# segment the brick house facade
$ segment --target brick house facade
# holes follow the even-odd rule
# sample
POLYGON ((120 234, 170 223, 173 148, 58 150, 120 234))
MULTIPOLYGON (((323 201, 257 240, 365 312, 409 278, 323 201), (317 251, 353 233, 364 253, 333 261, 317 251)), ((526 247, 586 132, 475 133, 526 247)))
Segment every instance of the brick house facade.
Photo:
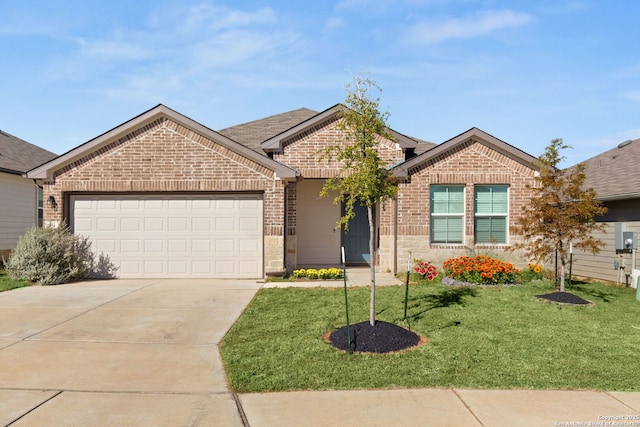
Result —
MULTIPOLYGON (((284 115, 216 132, 160 104, 137 117, 29 172, 28 176, 41 182, 44 187, 44 199, 56 201, 45 206, 44 223, 69 222, 76 231, 86 224, 96 249, 107 248, 107 254, 124 263, 133 257, 142 261, 135 268, 121 276, 260 277, 307 265, 326 266, 339 264, 339 246, 366 237, 346 234, 334 227, 341 210, 328 199, 316 197, 322 181, 338 173, 340 165, 327 161, 318 161, 316 153, 321 148, 344 141, 344 136, 336 126, 342 106, 337 105, 320 113, 300 109, 294 115, 284 115), (158 213, 142 208, 134 214, 125 214, 124 206, 135 202, 136 207, 161 203, 164 210, 177 206, 200 205, 206 201, 212 220, 198 216, 195 209, 175 210, 176 214, 158 213), (256 268, 244 268, 237 258, 255 261, 256 268), (121 208, 112 214, 101 210, 101 205, 121 208), (137 249, 127 255, 124 248, 130 244, 137 249), (188 228, 206 222, 204 229, 188 228), (94 206, 86 214, 79 208, 94 206), (224 235, 226 226, 236 228, 224 235), (136 230, 128 229, 130 224, 138 224, 136 230), (242 206, 251 208, 242 214, 242 206)), ((412 257, 440 261, 452 255, 478 249, 502 252, 515 237, 511 236, 502 244, 475 244, 474 239, 474 185, 495 185, 508 187, 509 210, 506 216, 510 226, 527 198, 525 185, 533 182, 534 173, 531 156, 475 128, 436 147, 392 131, 395 141, 380 140, 381 155, 400 179, 398 198, 377 211, 376 224, 379 234, 379 251, 375 260, 382 269, 396 271, 405 263, 410 251, 412 257), (458 192, 465 191, 464 236, 458 244, 432 244, 430 189, 432 185, 455 185, 458 192), (415 154, 424 148, 431 148, 420 155, 415 154)), ((508 258, 523 262, 519 255, 508 253, 508 258)))

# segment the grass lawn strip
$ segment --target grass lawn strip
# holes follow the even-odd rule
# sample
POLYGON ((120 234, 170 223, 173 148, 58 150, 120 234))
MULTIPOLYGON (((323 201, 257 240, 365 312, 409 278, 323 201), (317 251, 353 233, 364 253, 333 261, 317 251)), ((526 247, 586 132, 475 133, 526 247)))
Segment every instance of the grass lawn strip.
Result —
MULTIPOLYGON (((404 286, 377 288, 377 319, 407 327, 428 339, 428 343, 409 352, 385 355, 351 354, 338 351, 322 339, 323 334, 345 326, 344 295, 341 289, 274 288, 261 290, 221 343, 221 350, 232 388, 238 392, 405 387, 445 387, 511 389, 580 389, 622 391, 640 391, 640 369, 636 368, 640 346, 640 303, 636 302, 632 290, 597 284, 568 285, 566 290, 594 303, 588 306, 550 304, 535 297, 553 290, 548 283, 537 281, 523 286, 490 288, 451 288, 439 284, 411 285, 408 322, 402 322, 404 286)), ((349 289, 350 321, 356 323, 368 319, 368 288, 349 289)))
POLYGON ((14 280, 8 277, 6 273, 3 269, 0 269, 0 292, 6 291, 17 288, 21 287, 30 286, 29 282, 20 280, 14 280))

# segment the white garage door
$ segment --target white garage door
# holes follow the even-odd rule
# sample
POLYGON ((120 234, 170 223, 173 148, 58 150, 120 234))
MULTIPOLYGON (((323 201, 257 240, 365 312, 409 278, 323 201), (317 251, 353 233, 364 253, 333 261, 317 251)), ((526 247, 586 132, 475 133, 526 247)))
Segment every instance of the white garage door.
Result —
POLYGON ((94 252, 107 254, 119 268, 118 276, 125 278, 155 277, 202 278, 258 278, 263 276, 263 203, 260 195, 250 194, 206 195, 73 195, 70 200, 71 225, 75 233, 89 237, 94 252))

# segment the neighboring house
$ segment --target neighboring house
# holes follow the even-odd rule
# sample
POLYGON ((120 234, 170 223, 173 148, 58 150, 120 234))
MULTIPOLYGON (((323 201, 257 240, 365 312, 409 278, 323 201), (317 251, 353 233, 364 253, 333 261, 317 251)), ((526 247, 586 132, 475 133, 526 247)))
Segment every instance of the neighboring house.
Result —
POLYGON ((19 237, 25 233, 30 227, 42 223, 42 192, 31 179, 27 179, 23 175, 29 170, 56 157, 54 153, 45 150, 7 133, 0 131, 0 260, 9 256, 10 251, 14 249, 19 237))
POLYGON ((578 251, 574 251, 572 274, 584 277, 623 283, 626 279, 625 274, 630 274, 635 261, 635 254, 616 254, 615 239, 616 223, 624 231, 640 233, 640 139, 624 141, 616 147, 589 159, 584 162, 586 175, 585 188, 592 188, 597 192, 597 197, 609 211, 601 217, 596 218, 596 221, 606 223, 606 233, 597 233, 593 236, 604 241, 606 246, 599 254, 595 255, 578 251), (624 270, 614 269, 614 262, 626 266, 624 270))
MULTIPOLYGON (((336 127, 342 106, 337 105, 322 112, 300 109, 217 131, 210 129, 160 104, 135 118, 29 172, 28 176, 44 184, 45 199, 53 198, 57 203, 45 207, 45 222, 69 221, 75 232, 89 236, 97 252, 105 252, 120 268, 120 277, 237 277, 256 278, 310 266, 322 267, 340 264, 340 246, 344 246, 348 263, 367 263, 371 258, 368 248, 369 230, 366 209, 359 210, 347 233, 335 227, 342 210, 331 198, 318 197, 325 179, 338 173, 340 164, 316 158, 318 149, 344 141, 344 133, 336 127)), ((379 139, 380 154, 392 168, 400 183, 397 200, 376 210, 377 250, 375 260, 380 269, 395 271, 405 268, 408 256, 440 262, 451 256, 474 253, 490 253, 523 265, 526 261, 520 253, 504 252, 517 237, 509 235, 509 227, 528 199, 526 185, 535 183, 531 156, 478 129, 474 128, 438 146, 391 131, 394 141, 379 139)))

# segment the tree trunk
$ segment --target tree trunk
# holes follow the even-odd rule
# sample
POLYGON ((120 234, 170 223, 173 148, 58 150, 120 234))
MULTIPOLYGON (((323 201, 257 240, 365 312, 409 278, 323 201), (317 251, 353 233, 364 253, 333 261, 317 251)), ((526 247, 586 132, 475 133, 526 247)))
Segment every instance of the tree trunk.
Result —
POLYGON ((560 258, 561 269, 560 267, 560 292, 564 292, 565 290, 565 276, 566 262, 563 255, 560 258))
POLYGON ((370 263, 371 280, 370 287, 370 325, 375 326, 376 319, 375 318, 375 226, 373 218, 373 212, 374 206, 367 206, 368 217, 369 223, 370 237, 369 241, 370 263))

